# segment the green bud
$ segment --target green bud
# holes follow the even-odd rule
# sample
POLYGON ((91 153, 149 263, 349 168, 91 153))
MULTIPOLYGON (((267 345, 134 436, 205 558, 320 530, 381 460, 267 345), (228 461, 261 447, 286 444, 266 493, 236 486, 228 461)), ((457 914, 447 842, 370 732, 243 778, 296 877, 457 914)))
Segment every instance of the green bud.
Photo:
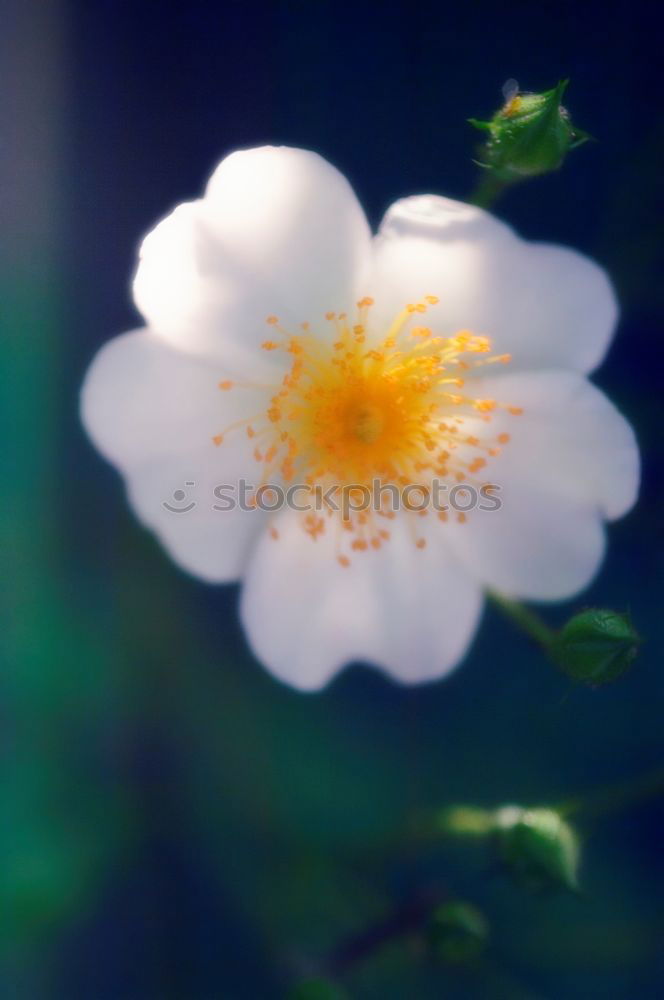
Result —
POLYGON ((573 616, 556 635, 550 647, 550 653, 557 665, 572 679, 593 686, 597 686, 615 680, 627 670, 637 655, 640 639, 627 617, 607 609, 591 609, 573 616))
POLYGON ((289 1000, 348 1000, 348 995, 336 986, 328 981, 320 978, 315 978, 304 981, 298 984, 289 994, 289 1000))
POLYGON ((492 173, 496 179, 506 184, 557 170, 562 164, 568 152, 590 139, 589 135, 573 125, 568 112, 562 105, 561 100, 569 81, 562 80, 551 90, 541 93, 520 93, 516 81, 508 81, 503 90, 506 101, 489 122, 469 119, 470 123, 487 134, 487 140, 480 153, 480 164, 492 173))
POLYGON ((435 955, 447 963, 468 963, 477 958, 485 948, 489 932, 488 924, 482 913, 473 905, 463 901, 451 900, 438 907, 431 918, 428 933, 430 946, 435 955))
POLYGON ((493 814, 487 810, 473 806, 455 805, 440 810, 436 816, 436 830, 446 835, 466 837, 473 837, 484 836, 492 831, 494 822, 493 814))
POLYGON ((573 829, 556 811, 546 808, 525 809, 517 806, 507 806, 497 811, 495 818, 499 856, 517 882, 532 890, 560 887, 575 890, 578 886, 577 877, 579 861, 579 848, 578 837, 573 829))

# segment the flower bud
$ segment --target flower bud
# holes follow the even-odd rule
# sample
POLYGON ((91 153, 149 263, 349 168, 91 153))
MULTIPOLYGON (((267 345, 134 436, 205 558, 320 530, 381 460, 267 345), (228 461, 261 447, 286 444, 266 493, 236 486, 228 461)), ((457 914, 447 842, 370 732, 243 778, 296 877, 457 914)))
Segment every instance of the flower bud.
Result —
POLYGON ((557 665, 571 678, 591 686, 596 686, 615 680, 627 670, 637 655, 640 639, 627 617, 607 609, 591 609, 573 616, 556 635, 550 647, 550 653, 557 665))
POLYGON ((445 962, 456 963, 467 963, 478 957, 484 950, 488 937, 489 930, 487 922, 482 913, 472 904, 457 900, 451 900, 438 907, 432 916, 428 931, 429 943, 434 954, 445 962))
POLYGON ((469 120, 472 125, 489 134, 480 154, 480 165, 486 168, 500 181, 508 183, 550 172, 560 167, 569 151, 587 141, 591 136, 572 125, 568 111, 560 104, 569 80, 562 80, 551 90, 541 93, 520 93, 516 81, 509 81, 503 90, 506 102, 490 121, 469 120))
POLYGON ((579 859, 579 847, 577 835, 571 826, 554 810, 545 808, 525 809, 515 806, 508 806, 496 811, 496 828, 499 856, 517 882, 533 890, 560 887, 576 890, 579 859))

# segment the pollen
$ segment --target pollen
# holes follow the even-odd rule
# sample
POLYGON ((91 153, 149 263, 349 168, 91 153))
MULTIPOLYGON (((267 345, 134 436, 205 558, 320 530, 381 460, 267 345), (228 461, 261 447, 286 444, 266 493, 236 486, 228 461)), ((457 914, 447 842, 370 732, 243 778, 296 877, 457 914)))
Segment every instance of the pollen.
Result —
MULTIPOLYGON (((366 296, 357 301, 355 316, 329 310, 319 322, 302 322, 296 332, 285 329, 274 314, 265 321, 282 339, 263 341, 262 349, 282 356, 284 364, 279 380, 268 392, 265 410, 213 437, 214 444, 221 444, 229 430, 244 426, 247 437, 262 439, 253 456, 263 468, 263 482, 276 475, 286 482, 304 484, 313 496, 317 489, 326 497, 346 497, 346 508, 324 501, 322 510, 302 515, 302 527, 314 542, 327 531, 335 531, 336 559, 345 568, 358 555, 379 549, 391 536, 379 526, 379 518, 414 517, 428 512, 393 502, 409 488, 418 487, 423 497, 429 497, 433 480, 468 484, 510 440, 510 433, 491 434, 482 430, 501 411, 517 417, 523 408, 472 393, 473 373, 482 374, 484 365, 509 362, 509 355, 492 355, 490 337, 464 328, 447 337, 436 332, 437 322, 420 318, 440 304, 436 295, 425 295, 421 301, 407 303, 387 327, 380 331, 372 321, 373 298, 366 296)), ((226 379, 217 384, 224 390, 243 388, 226 379)), ((414 532, 414 545, 421 550, 427 543, 414 532)), ((460 512, 454 519, 462 525, 470 518, 460 512)), ((449 516, 440 510, 438 520, 448 524, 449 516)))

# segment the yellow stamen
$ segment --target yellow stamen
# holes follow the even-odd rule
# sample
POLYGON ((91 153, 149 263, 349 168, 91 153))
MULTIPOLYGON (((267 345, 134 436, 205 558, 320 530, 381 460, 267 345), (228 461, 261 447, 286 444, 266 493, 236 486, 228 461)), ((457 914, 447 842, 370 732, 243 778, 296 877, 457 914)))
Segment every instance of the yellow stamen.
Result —
MULTIPOLYGON (((523 408, 472 395, 472 370, 487 364, 509 362, 510 355, 490 355, 491 339, 466 329, 449 336, 435 335, 435 325, 416 325, 412 322, 438 303, 438 297, 429 294, 421 301, 410 303, 399 312, 381 338, 370 322, 371 297, 358 300, 356 318, 330 311, 324 317, 331 326, 331 337, 315 336, 308 323, 302 323, 296 333, 283 329, 275 315, 268 316, 267 325, 278 329, 284 339, 263 341, 263 350, 282 352, 289 364, 280 384, 271 388, 264 415, 232 426, 244 426, 248 438, 266 435, 266 446, 254 450, 255 459, 266 469, 278 470, 285 481, 333 487, 337 499, 345 488, 351 508, 338 517, 342 548, 359 553, 379 548, 390 533, 376 528, 374 517, 394 518, 389 499, 380 498, 378 509, 372 509, 363 492, 377 484, 399 490, 416 485, 427 499, 435 477, 451 484, 470 481, 511 437, 506 432, 493 437, 475 432, 479 422, 490 423, 498 409, 519 416, 523 408)), ((310 513, 303 515, 304 530, 315 540, 324 533, 328 518, 310 513)), ((342 567, 350 564, 349 554, 339 550, 336 557, 342 567)), ((218 383, 223 390, 243 387, 226 379, 218 383)), ((424 548, 427 540, 414 536, 416 548, 424 548)), ((458 512, 455 519, 462 524, 467 521, 466 513, 458 512)), ((437 515, 443 524, 450 519, 444 510, 437 515)), ((225 438, 219 433, 212 439, 218 446, 225 438)))

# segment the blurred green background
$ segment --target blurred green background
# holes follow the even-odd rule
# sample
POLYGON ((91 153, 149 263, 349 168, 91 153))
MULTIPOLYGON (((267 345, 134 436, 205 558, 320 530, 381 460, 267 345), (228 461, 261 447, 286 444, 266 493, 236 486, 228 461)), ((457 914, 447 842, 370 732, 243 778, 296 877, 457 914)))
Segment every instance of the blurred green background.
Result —
MULTIPOLYGON (((399 836, 422 810, 461 801, 487 805, 552 802, 633 777, 664 763, 661 615, 663 555, 661 501, 662 187, 661 56, 655 5, 638 2, 538 5, 304 2, 245 3, 5 0, 0 9, 0 305, 5 486, 1 519, 4 617, 1 672, 0 995, 12 1000, 235 1000, 282 997, 342 942, 433 891, 460 896, 478 905, 492 926, 486 958, 467 969, 432 961, 417 935, 403 935, 347 969, 342 983, 350 996, 371 999, 442 997, 623 998, 661 996, 664 967, 664 804, 655 797, 585 825, 581 894, 532 895, 512 885, 481 850, 399 836), (128 290, 139 238, 170 206, 197 194, 215 161, 235 147, 280 141, 319 150, 349 176, 375 224, 393 198, 422 190, 467 197, 474 183, 474 134, 465 119, 492 113, 508 76, 539 90, 567 75, 573 118, 600 140, 574 153, 563 171, 508 193, 495 210, 528 237, 568 243, 598 258, 613 274, 623 306, 623 321, 609 359, 595 378, 635 424, 646 462, 642 498, 634 513, 610 530, 610 556, 583 602, 629 610, 647 643, 630 674, 604 690, 575 688, 492 608, 465 664, 447 682, 404 690, 364 667, 349 669, 322 694, 305 697, 278 684, 250 657, 236 617, 237 588, 209 588, 179 573, 128 511, 120 480, 87 443, 77 417, 77 392, 91 356, 111 335, 138 324, 128 290)), ((545 611, 551 623, 562 622, 577 604, 545 611)))

